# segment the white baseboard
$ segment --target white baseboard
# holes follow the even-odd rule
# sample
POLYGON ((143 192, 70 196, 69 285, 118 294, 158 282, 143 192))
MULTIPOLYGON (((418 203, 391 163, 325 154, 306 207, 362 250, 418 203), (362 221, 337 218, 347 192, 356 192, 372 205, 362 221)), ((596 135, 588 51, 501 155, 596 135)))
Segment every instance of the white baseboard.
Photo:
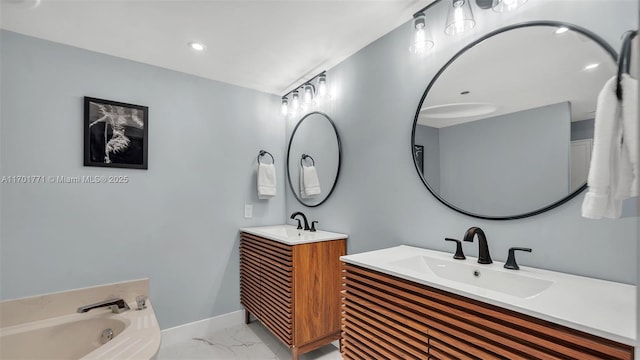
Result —
POLYGON ((209 334, 222 330, 229 327, 240 325, 244 323, 244 311, 242 310, 237 311, 189 323, 166 329, 161 331, 162 339, 161 347, 166 347, 197 337, 205 337, 209 334))

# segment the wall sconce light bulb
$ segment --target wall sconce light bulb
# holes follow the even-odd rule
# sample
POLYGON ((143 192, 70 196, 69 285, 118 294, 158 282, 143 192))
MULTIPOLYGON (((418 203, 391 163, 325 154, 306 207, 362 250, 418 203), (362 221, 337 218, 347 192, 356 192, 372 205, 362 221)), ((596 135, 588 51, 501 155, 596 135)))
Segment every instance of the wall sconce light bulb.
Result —
POLYGON ((313 98, 313 89, 311 85, 309 84, 308 84, 304 86, 303 104, 307 105, 311 104, 311 102, 313 98))
POLYGON ((322 98, 326 97, 327 93, 326 79, 326 75, 325 74, 321 74, 320 76, 319 74, 318 85, 318 96, 322 98))
POLYGON ((300 105, 299 97, 299 93, 298 90, 294 90, 292 94, 292 107, 294 111, 297 111, 300 105))
POLYGON ((414 16, 414 29, 415 27, 414 37, 410 45, 409 49, 411 53, 418 54, 422 54, 426 52, 426 50, 430 49, 434 46, 434 42, 432 37, 429 31, 426 27, 425 13, 420 13, 415 15, 414 16))

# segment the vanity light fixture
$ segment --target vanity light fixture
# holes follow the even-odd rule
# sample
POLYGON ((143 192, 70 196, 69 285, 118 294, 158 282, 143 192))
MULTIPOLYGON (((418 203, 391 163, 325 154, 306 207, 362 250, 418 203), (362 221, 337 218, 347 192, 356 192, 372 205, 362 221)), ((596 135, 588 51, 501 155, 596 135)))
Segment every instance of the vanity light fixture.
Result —
POLYGON ((494 0, 493 3, 492 9, 497 12, 507 12, 512 11, 518 8, 528 1, 526 0, 494 0))
POLYGON ((567 27, 562 26, 564 27, 560 27, 555 30, 554 33, 558 35, 561 34, 562 34, 568 31, 570 29, 567 27))
POLYGON ((282 105, 281 109, 283 117, 292 114, 292 115, 297 113, 299 109, 306 111, 310 110, 314 106, 328 97, 326 71, 324 71, 313 77, 282 96, 282 105), (291 99, 291 106, 289 106, 289 94, 291 99), (300 97, 302 94, 302 102, 300 97))
POLYGON ((445 30, 445 34, 450 35, 450 36, 459 34, 469 30, 475 26, 475 22, 469 1, 467 0, 452 0, 452 5, 449 9, 445 30))
MULTIPOLYGON (((451 0, 451 5, 448 10, 448 15, 444 33, 451 36, 473 29, 476 23, 472 10, 471 0, 451 0)), ((442 1, 436 0, 417 12, 413 16, 413 23, 415 30, 414 37, 409 48, 410 52, 418 54, 433 47, 434 43, 425 21, 425 13, 431 7, 442 1)), ((475 0, 476 7, 482 10, 492 9, 496 12, 505 12, 515 10, 528 1, 526 0, 475 0)), ((560 34, 568 30, 566 27, 559 27, 554 33, 560 34)), ((443 0, 444 3, 450 0, 443 0)))
POLYGON ((206 48, 207 47, 203 44, 198 42, 189 42, 188 45, 190 48, 196 51, 201 52, 205 50, 206 48))
POLYGON ((409 48, 410 52, 417 54, 422 54, 426 52, 426 50, 430 49, 434 47, 434 43, 433 39, 429 30, 426 26, 425 14, 423 12, 419 12, 414 15, 414 26, 415 30, 414 37, 409 48))

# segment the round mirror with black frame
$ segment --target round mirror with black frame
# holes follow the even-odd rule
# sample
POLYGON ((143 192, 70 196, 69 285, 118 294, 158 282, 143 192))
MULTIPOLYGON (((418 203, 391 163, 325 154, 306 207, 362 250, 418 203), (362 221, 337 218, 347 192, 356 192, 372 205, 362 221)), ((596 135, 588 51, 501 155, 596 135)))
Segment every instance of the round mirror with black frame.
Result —
POLYGON ((321 112, 311 112, 303 117, 294 128, 289 141, 287 153, 287 175, 291 191, 299 203, 308 207, 316 207, 324 203, 331 195, 339 178, 341 162, 341 144, 339 135, 334 122, 329 116, 321 112))
POLYGON ((477 218, 496 220, 518 219, 536 215, 554 208, 570 200, 586 188, 597 97, 604 83, 616 73, 616 52, 603 39, 583 28, 566 23, 551 21, 536 21, 512 25, 492 32, 466 46, 444 65, 430 82, 419 103, 412 130, 411 149, 416 171, 427 188, 438 200, 455 211, 477 218))

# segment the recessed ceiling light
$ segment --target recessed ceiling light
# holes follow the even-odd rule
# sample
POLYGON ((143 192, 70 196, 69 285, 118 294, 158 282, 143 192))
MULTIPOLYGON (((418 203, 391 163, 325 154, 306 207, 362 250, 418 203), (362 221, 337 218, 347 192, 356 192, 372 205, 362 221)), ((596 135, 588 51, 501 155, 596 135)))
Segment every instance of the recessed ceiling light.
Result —
POLYGON ((201 52, 205 50, 206 48, 204 44, 197 42, 189 42, 188 45, 193 50, 201 52))
POLYGON ((554 33, 557 34, 561 34, 566 32, 570 29, 567 27, 558 27, 560 28, 556 29, 554 33))
POLYGON ((596 68, 601 64, 597 63, 591 63, 593 64, 589 64, 584 67, 584 70, 591 70, 596 68))

